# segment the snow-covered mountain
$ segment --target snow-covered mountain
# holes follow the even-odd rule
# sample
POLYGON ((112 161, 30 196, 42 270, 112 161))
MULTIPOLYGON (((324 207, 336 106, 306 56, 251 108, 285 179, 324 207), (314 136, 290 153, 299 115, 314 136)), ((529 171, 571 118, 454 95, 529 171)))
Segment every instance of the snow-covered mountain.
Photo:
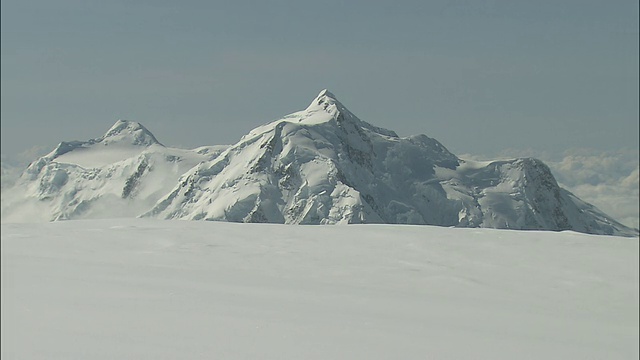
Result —
POLYGON ((376 223, 425 224, 448 226, 562 230, 569 229, 586 233, 631 235, 635 233, 558 186, 548 167, 538 160, 529 158, 482 163, 460 160, 436 140, 423 135, 400 138, 392 131, 375 127, 357 118, 326 89, 305 109, 253 130, 215 159, 200 164, 183 176, 179 184, 150 211, 144 215, 164 218, 221 220, 243 222, 269 222, 299 224, 376 223))
POLYGON ((50 220, 111 215, 156 217, 166 219, 210 220, 299 224, 388 223, 519 229, 571 230, 588 233, 638 236, 638 230, 628 228, 558 186, 548 167, 539 160, 527 158, 506 161, 476 162, 459 159, 436 140, 423 135, 400 137, 392 131, 373 126, 359 119, 329 92, 324 89, 306 109, 254 129, 232 146, 182 150, 164 147, 140 124, 120 121, 103 137, 85 142, 62 143, 56 150, 30 165, 15 186, 26 194, 26 199, 6 206, 3 193, 3 220, 12 216, 23 217, 34 204, 48 204, 48 210, 42 211, 50 220), (106 207, 114 211, 102 211, 106 207))
POLYGON ((2 220, 10 222, 39 221, 92 218, 134 217, 147 210, 173 187, 183 173, 197 164, 218 155, 226 147, 205 147, 193 150, 187 150, 165 147, 143 126, 135 122, 118 120, 104 136, 86 141, 61 142, 53 151, 30 164, 11 188, 2 190, 2 220))

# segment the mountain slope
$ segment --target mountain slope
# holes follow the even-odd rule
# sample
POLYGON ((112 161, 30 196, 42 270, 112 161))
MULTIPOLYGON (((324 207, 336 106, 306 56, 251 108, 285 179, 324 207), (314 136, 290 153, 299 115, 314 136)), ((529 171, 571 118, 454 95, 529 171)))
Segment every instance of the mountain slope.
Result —
POLYGON ((144 216, 172 219, 199 219, 244 222, 269 222, 295 224, 390 223, 522 229, 571 230, 600 234, 633 235, 637 233, 598 211, 588 211, 590 207, 559 187, 547 166, 535 158, 483 163, 475 163, 459 159, 437 141, 424 135, 401 138, 392 131, 373 126, 357 118, 326 89, 306 109, 255 129, 215 159, 200 164, 183 176, 177 186, 144 216))
MULTIPOLYGON (((445 195, 438 183, 428 184, 434 173, 433 165, 455 167, 459 160, 436 141, 425 136, 419 136, 403 139, 391 131, 375 127, 361 121, 351 113, 328 92, 323 91, 307 109, 253 130, 214 160, 199 165, 184 176, 179 185, 147 215, 176 218, 260 222, 274 222, 312 224, 379 222, 428 223, 421 215, 403 214, 399 212, 403 202, 410 202, 417 207, 423 202, 396 186, 398 182, 424 182, 423 192, 436 194, 435 199, 444 200, 445 195), (406 167, 407 174, 398 173, 400 164, 406 167), (397 161, 401 157, 407 158, 404 162, 397 161)), ((435 211, 424 204, 424 216, 431 222, 442 222, 448 215, 442 211, 435 211)))

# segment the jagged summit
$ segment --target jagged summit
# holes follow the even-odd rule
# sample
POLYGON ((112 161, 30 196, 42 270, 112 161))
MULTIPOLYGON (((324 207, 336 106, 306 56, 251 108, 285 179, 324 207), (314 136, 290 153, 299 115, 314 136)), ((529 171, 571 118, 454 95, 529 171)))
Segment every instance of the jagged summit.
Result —
POLYGON ((345 111, 346 109, 337 99, 335 95, 324 88, 309 105, 305 111, 312 112, 318 111, 322 110, 336 117, 340 111, 345 111))
POLYGON ((393 131, 375 126, 361 120, 343 105, 332 92, 324 88, 306 109, 287 115, 282 118, 256 128, 243 137, 243 140, 247 140, 271 130, 283 123, 287 123, 296 124, 304 126, 329 126, 331 132, 359 132, 364 130, 376 133, 380 135, 397 138, 399 136, 393 131))
POLYGON ((322 97, 327 97, 331 98, 335 100, 337 100, 334 94, 327 89, 323 89, 319 94, 317 97, 317 98, 322 97))

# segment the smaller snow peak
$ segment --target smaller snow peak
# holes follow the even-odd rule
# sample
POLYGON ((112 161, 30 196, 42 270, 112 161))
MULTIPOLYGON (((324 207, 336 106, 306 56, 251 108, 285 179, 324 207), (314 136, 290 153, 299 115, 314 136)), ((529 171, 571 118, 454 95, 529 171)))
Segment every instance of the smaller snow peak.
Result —
POLYGON ((147 146, 155 144, 160 144, 152 133, 141 124, 137 122, 122 119, 117 121, 107 132, 102 138, 100 142, 107 144, 117 142, 124 142, 129 143, 132 145, 138 145, 147 146))
POLYGON ((107 132, 104 137, 109 137, 114 136, 121 133, 125 131, 129 132, 133 132, 137 130, 141 130, 142 129, 148 132, 149 131, 139 123, 127 120, 118 119, 115 123, 107 132))

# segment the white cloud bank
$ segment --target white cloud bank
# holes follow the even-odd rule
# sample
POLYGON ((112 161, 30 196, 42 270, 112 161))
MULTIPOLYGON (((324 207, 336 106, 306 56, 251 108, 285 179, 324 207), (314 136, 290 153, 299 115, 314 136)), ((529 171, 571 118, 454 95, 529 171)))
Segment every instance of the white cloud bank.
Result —
POLYGON ((35 146, 33 147, 13 156, 8 156, 4 154, 0 155, 0 188, 3 189, 12 185, 15 181, 31 162, 47 154, 51 149, 41 146, 35 146))
MULTIPOLYGON (((636 228, 640 228, 639 219, 640 215, 639 206, 640 199, 639 182, 640 173, 639 168, 639 151, 634 149, 627 149, 612 151, 603 151, 592 149, 573 149, 560 153, 536 152, 532 150, 511 150, 502 151, 497 157, 511 158, 516 157, 536 157, 545 162, 551 169, 559 184, 582 199, 594 205, 607 214, 626 225, 636 228)), ((461 155, 462 158, 477 159, 487 159, 496 158, 496 156, 476 156, 468 155, 461 155)))
POLYGON ((557 178, 558 182, 581 198, 595 205, 621 222, 625 224, 636 228, 640 227, 639 222, 639 182, 640 174, 638 162, 638 151, 625 151, 598 153, 581 151, 565 154, 564 158, 559 161, 549 161, 549 165, 557 178))

